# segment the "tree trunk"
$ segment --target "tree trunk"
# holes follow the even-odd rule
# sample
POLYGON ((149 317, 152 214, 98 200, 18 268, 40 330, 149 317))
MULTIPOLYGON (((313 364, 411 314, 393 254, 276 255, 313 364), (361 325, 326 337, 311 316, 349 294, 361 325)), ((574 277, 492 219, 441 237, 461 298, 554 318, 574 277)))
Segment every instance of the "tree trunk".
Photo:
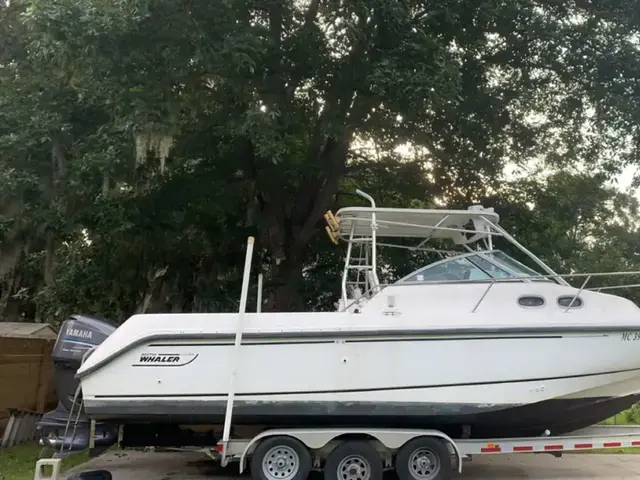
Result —
POLYGON ((303 255, 304 246, 300 242, 300 235, 295 234, 291 219, 286 216, 282 201, 273 200, 265 202, 261 215, 262 225, 261 238, 263 245, 267 247, 271 258, 268 294, 264 308, 267 311, 299 311, 303 309, 304 302, 300 289, 302 281, 303 255))
POLYGON ((46 234, 45 255, 44 270, 43 274, 44 280, 45 285, 50 286, 55 283, 55 250, 56 246, 55 237, 55 233, 51 230, 47 230, 46 234))
POLYGON ((0 247, 0 278, 4 278, 12 272, 18 264, 24 254, 25 243, 19 240, 8 239, 4 245, 0 247))
POLYGON ((271 282, 273 286, 266 302, 265 310, 269 311, 288 312, 304 310, 304 299, 301 292, 303 263, 301 256, 296 252, 287 252, 287 258, 279 263, 272 265, 272 277, 271 282))
MULTIPOLYGON (((24 233, 18 230, 14 230, 6 233, 0 248, 0 279, 4 279, 6 276, 11 274, 21 260, 25 252, 28 242, 22 239, 24 233)), ((25 209, 23 198, 15 198, 0 207, 0 214, 5 217, 14 219, 22 215, 25 209)))
POLYGON ((153 313, 166 312, 168 292, 168 285, 165 276, 168 267, 166 267, 156 269, 152 269, 147 272, 147 276, 148 286, 143 296, 136 309, 136 314, 153 313))
POLYGON ((16 283, 16 276, 15 272, 11 272, 11 274, 7 275, 0 283, 1 284, 0 303, 0 318, 4 321, 17 321, 8 317, 8 308, 9 302, 13 293, 14 287, 16 283))
MULTIPOLYGON (((52 143, 51 152, 51 171, 49 176, 44 179, 45 183, 45 198, 51 208, 58 197, 64 194, 64 182, 67 170, 66 157, 62 143, 59 139, 54 139, 52 143)), ((43 276, 45 286, 52 286, 55 282, 55 273, 56 251, 58 242, 56 230, 51 226, 45 226, 45 256, 43 276)))

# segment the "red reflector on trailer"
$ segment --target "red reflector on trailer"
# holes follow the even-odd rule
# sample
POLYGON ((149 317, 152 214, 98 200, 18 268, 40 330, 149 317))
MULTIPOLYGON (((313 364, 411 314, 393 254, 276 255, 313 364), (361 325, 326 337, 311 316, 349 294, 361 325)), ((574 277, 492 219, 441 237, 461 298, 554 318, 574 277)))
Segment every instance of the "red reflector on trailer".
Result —
POLYGON ((563 449, 563 445, 546 445, 545 447, 544 445, 544 450, 561 450, 563 449))
POLYGON ((533 451, 533 447, 531 446, 516 446, 512 448, 514 452, 533 451))
POLYGON ((501 452, 501 448, 499 446, 495 446, 493 447, 485 447, 481 449, 481 452, 484 453, 496 453, 501 452))
POLYGON ((591 443, 585 443, 581 444, 575 444, 575 448, 578 449, 586 449, 593 448, 593 444, 591 443))
POLYGON ((217 453, 223 453, 223 445, 220 443, 219 443, 216 445, 216 449, 217 453))

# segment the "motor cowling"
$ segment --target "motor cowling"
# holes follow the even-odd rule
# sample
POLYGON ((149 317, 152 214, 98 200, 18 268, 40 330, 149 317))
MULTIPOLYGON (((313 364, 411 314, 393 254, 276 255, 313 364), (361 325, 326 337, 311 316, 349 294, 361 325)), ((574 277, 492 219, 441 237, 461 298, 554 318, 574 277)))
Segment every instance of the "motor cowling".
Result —
MULTIPOLYGON (((37 426, 40 437, 40 445, 58 450, 73 451, 85 449, 90 445, 90 420, 82 410, 80 392, 78 392, 77 403, 70 416, 76 393, 80 384, 75 375, 85 357, 89 355, 89 351, 99 345, 116 330, 117 325, 102 318, 86 315, 73 315, 62 324, 52 352, 54 382, 58 403, 57 408, 43 415, 37 426)), ((117 426, 100 422, 95 425, 94 440, 96 448, 105 448, 117 441, 117 426)))
POLYGON ((62 324, 52 352, 52 358, 54 373, 54 381, 57 397, 66 409, 70 410, 73 403, 73 399, 79 384, 75 375, 88 351, 99 345, 116 330, 117 326, 108 320, 94 316, 84 315, 73 315, 62 324))

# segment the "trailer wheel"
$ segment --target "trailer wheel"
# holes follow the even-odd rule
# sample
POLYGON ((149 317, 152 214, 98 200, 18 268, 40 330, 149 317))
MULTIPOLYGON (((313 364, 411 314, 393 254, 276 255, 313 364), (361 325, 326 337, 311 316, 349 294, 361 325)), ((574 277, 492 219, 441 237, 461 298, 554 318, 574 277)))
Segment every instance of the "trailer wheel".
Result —
POLYGON ((420 437, 412 440, 403 445, 396 456, 395 465, 395 469, 399 479, 416 480, 450 480, 452 471, 451 462, 451 455, 445 443, 439 439, 427 437, 420 437))
POLYGON ((311 471, 312 465, 311 455, 307 447, 297 439, 286 436, 273 436, 260 442, 253 453, 250 466, 251 473, 253 480, 306 480, 311 471))
POLYGON ((376 450, 370 443, 362 441, 346 441, 334 449, 328 456, 324 466, 324 480, 382 480, 383 476, 383 471, 382 462, 380 456, 376 450))

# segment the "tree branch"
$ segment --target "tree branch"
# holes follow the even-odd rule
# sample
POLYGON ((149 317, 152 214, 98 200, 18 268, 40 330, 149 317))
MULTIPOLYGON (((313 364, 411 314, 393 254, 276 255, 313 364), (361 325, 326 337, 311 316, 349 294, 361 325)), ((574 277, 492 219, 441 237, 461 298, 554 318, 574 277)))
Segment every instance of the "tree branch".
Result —
POLYGON ((321 185, 317 192, 309 213, 300 230, 296 236, 296 245, 300 247, 307 244, 313 234, 315 226, 323 213, 328 207, 339 186, 339 182, 345 166, 350 140, 344 137, 327 143, 322 156, 323 160, 329 165, 321 185))
POLYGON ((316 20, 320 4, 320 0, 312 0, 305 14, 305 21, 302 28, 305 30, 309 29, 310 27, 316 20))
MULTIPOLYGON (((357 90, 363 83, 367 73, 366 62, 366 53, 371 46, 375 28, 371 24, 364 31, 359 43, 353 47, 346 61, 347 66, 341 71, 358 72, 355 78, 345 79, 344 74, 337 74, 327 93, 327 97, 324 108, 316 123, 314 134, 308 153, 309 164, 317 166, 321 172, 312 172, 312 177, 303 181, 293 214, 294 223, 306 222, 308 218, 313 218, 313 213, 321 215, 328 202, 325 197, 327 193, 327 187, 337 182, 333 177, 343 170, 346 162, 346 154, 353 132, 351 113, 358 117, 362 114, 353 99, 358 100, 357 90), (346 142, 345 151, 337 161, 330 152, 333 147, 330 143, 340 144, 346 142), (340 127, 341 131, 338 138, 328 127, 332 124, 340 127), (331 157, 333 161, 326 162, 331 157), (339 166, 333 162, 340 162, 339 166)), ((366 22, 366 18, 362 16, 358 18, 362 23, 366 22)), ((317 218, 312 220, 315 224, 317 218)))

